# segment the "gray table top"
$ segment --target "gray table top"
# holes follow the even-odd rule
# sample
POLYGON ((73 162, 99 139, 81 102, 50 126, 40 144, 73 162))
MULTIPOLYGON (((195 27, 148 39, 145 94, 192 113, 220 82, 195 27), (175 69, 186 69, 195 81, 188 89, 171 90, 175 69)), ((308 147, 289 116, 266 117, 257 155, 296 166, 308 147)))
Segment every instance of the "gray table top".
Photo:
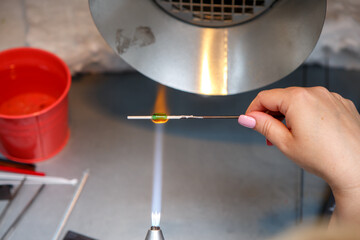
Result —
MULTIPOLYGON (((239 126, 236 120, 184 120, 182 121, 170 121, 165 125, 163 204, 163 209, 161 225, 166 239, 221 239, 225 240, 242 239, 262 239, 273 235, 296 223, 299 191, 298 168, 275 148, 266 146, 264 138, 253 131, 239 126)), ((69 102, 71 137, 66 147, 53 158, 38 164, 38 171, 44 171, 50 176, 58 176, 70 178, 80 178, 84 169, 90 169, 90 175, 87 183, 64 231, 71 230, 102 240, 129 239, 144 239, 150 224, 153 149, 154 143, 154 124, 149 121, 126 121, 126 115, 151 114, 158 84, 136 73, 122 74, 90 75, 79 76, 74 79, 69 98, 69 102)), ((51 239, 75 190, 74 186, 52 186, 48 185, 18 226, 11 239, 16 240, 34 240, 51 239)), ((242 114, 258 91, 227 97, 205 97, 167 89, 170 112, 174 114, 242 114)), ((324 184, 320 179, 306 174, 306 184, 304 212, 306 217, 314 217, 319 208, 324 191, 324 184)), ((7 227, 37 187, 27 185, 10 210, 2 228, 7 227)), ((296 74, 289 78, 287 84, 295 84, 300 78, 296 74)))

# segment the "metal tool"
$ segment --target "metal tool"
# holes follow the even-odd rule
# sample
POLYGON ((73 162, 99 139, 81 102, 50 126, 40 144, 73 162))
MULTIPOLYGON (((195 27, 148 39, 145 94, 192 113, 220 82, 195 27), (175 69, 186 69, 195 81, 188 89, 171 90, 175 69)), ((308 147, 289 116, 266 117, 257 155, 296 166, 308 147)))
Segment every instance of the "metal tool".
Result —
POLYGON ((161 227, 157 227, 153 226, 148 230, 146 237, 145 236, 145 240, 164 240, 164 237, 162 232, 160 228, 161 227))
POLYGON ((24 177, 22 181, 21 181, 19 185, 14 192, 11 198, 7 203, 2 212, 0 216, 0 226, 8 210, 12 204, 14 200, 18 194, 19 192, 22 188, 26 180, 26 177, 24 177))
POLYGON ((152 79, 167 86, 189 92, 207 95, 230 95, 255 89, 272 83, 286 76, 294 70, 310 55, 318 40, 324 23, 326 12, 326 0, 288 0, 218 1, 202 0, 194 1, 172 0, 151 0, 145 1, 123 0, 89 0, 90 10, 95 23, 99 31, 107 42, 117 54, 138 71, 152 79))
POLYGON ((3 235, 0 240, 2 240, 7 239, 7 238, 15 229, 17 225, 30 207, 37 198, 43 189, 44 189, 45 185, 46 184, 42 184, 41 186, 36 192, 31 199, 26 205, 17 217, 13 222, 8 228, 3 235))
POLYGON ((190 119, 237 119, 240 117, 238 116, 205 116, 185 115, 168 115, 170 116, 165 115, 153 114, 155 115, 147 116, 127 116, 127 119, 132 120, 155 120, 153 121, 160 120, 171 120, 190 119))
POLYGON ((87 171, 84 171, 82 178, 77 188, 69 205, 58 227, 52 239, 53 240, 58 240, 62 232, 62 231, 66 224, 69 218, 71 213, 75 206, 76 202, 77 202, 84 187, 88 178, 89 174, 89 170, 85 170, 87 171))

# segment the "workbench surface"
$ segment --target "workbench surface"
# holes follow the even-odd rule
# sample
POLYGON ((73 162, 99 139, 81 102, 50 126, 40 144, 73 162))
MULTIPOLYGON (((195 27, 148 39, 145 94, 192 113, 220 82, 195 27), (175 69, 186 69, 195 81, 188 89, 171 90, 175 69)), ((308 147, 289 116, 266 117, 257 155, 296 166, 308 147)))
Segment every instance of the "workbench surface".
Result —
MULTIPOLYGON (((298 217, 299 175, 299 168, 284 156, 274 147, 266 146, 264 138, 252 130, 239 126, 236 120, 173 120, 165 124, 163 202, 161 225, 165 238, 175 240, 193 240, 204 239, 213 240, 264 239, 295 225, 298 217)), ((97 239, 105 240, 128 239, 144 239, 150 224, 153 150, 154 142, 154 124, 149 121, 131 121, 126 119, 126 115, 144 115, 152 113, 158 84, 137 73, 125 73, 123 74, 83 75, 74 78, 69 97, 69 104, 71 136, 67 145, 58 155, 37 165, 39 171, 44 171, 50 176, 57 176, 80 179, 84 170, 90 169, 89 179, 71 216, 62 235, 69 229, 97 239)), ((51 239, 76 189, 72 186, 54 186, 48 185, 19 224, 11 239, 16 240, 46 240, 51 239)), ((244 113, 247 106, 256 95, 259 90, 227 97, 205 97, 182 92, 172 89, 167 89, 169 110, 173 114, 194 114, 231 115, 244 113)), ((321 208, 326 185, 318 178, 306 173, 305 180, 304 217, 314 220, 321 208)), ((38 186, 26 185, 11 208, 2 228, 7 227, 38 186)), ((298 70, 287 78, 269 87, 301 85, 302 71, 298 70)))

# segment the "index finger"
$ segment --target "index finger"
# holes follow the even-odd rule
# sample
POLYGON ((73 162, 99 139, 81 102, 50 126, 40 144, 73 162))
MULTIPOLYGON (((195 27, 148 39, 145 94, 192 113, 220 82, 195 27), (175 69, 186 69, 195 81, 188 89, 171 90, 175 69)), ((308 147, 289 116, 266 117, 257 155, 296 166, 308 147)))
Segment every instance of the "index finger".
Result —
POLYGON ((267 111, 275 112, 279 112, 283 114, 284 115, 286 115, 287 107, 287 103, 286 98, 287 100, 289 92, 285 89, 271 89, 273 90, 269 90, 261 91, 250 104, 246 112, 246 114, 247 114, 254 111, 266 112, 267 111))

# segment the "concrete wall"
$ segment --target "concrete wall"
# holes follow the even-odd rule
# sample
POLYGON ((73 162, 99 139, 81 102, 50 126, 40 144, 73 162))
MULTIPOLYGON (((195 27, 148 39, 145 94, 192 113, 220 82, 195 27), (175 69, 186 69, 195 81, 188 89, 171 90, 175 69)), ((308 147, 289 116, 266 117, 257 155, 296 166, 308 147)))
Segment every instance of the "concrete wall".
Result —
POLYGON ((323 31, 317 46, 308 60, 308 62, 314 62, 323 63, 328 56, 330 61, 330 65, 334 67, 342 67, 348 69, 360 69, 360 0, 328 0, 327 15, 323 31))
POLYGON ((73 72, 90 71, 120 71, 130 69, 128 65, 113 53, 96 29, 90 14, 87 0, 0 0, 0 50, 18 46, 27 46, 36 47, 48 50, 55 53, 67 62, 73 72))
MULTIPOLYGON (((46 49, 56 53, 67 62, 73 72, 90 71, 121 71, 131 69, 128 65, 116 56, 103 40, 93 23, 88 7, 88 0, 0 0, 0 50, 24 45, 46 49)), ((360 69, 360 0, 328 0, 328 13, 324 30, 318 45, 308 61, 312 63, 324 63, 326 58, 330 56, 330 64, 335 67, 342 67, 356 69, 360 69)))

